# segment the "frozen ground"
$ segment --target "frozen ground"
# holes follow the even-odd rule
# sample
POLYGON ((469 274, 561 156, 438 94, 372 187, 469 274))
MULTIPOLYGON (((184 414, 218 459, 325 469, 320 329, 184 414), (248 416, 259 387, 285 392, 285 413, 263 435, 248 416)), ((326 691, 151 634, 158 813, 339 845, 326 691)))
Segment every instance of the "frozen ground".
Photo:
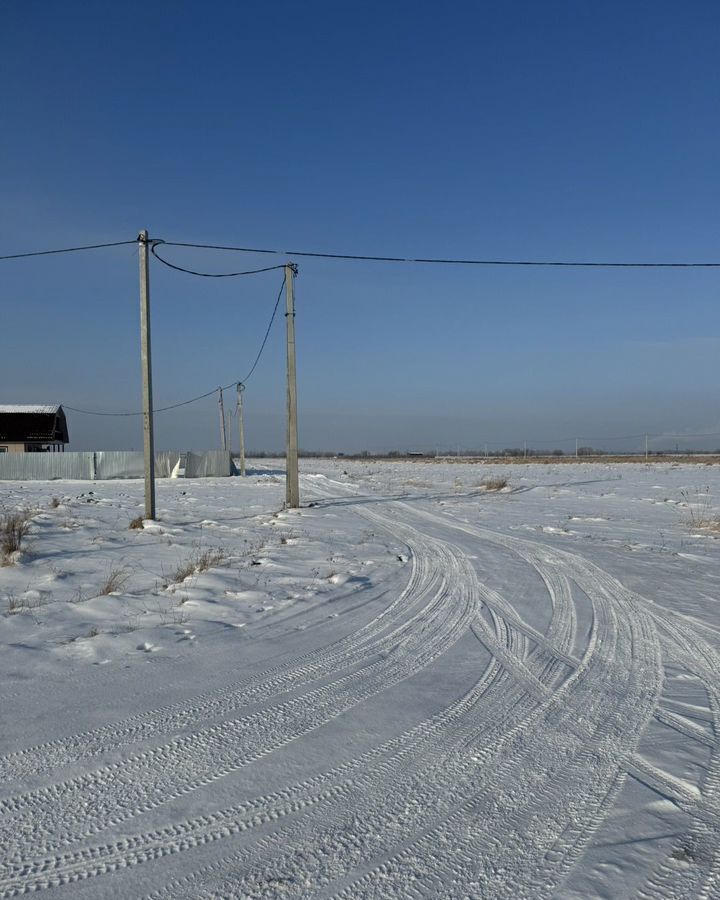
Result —
POLYGON ((35 891, 52 898, 428 897, 477 898, 712 898, 720 896, 720 616, 720 540, 697 522, 720 512, 720 485, 717 467, 625 464, 490 466, 305 461, 302 510, 282 512, 282 469, 270 463, 247 478, 158 482, 159 522, 128 529, 143 507, 141 482, 1 483, 0 507, 33 511, 26 549, 0 575, 0 898, 35 891), (511 479, 504 491, 485 491, 480 480, 501 473, 511 479))

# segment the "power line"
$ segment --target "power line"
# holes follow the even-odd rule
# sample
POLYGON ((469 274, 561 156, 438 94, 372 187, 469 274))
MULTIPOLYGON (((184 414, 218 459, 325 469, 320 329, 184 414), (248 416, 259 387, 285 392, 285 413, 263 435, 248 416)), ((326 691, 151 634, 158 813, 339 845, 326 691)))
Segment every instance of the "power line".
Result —
POLYGON ((590 261, 527 260, 407 257, 328 253, 323 252, 270 249, 165 241, 165 246, 171 246, 262 254, 266 254, 340 260, 425 264, 489 266, 524 267, 583 267, 606 268, 720 268, 720 262, 612 262, 590 261))
POLYGON ((0 256, 0 260, 5 260, 25 258, 67 253, 122 246, 136 244, 138 240, 135 239, 127 241, 122 241, 57 249, 20 253, 0 256))
POLYGON ((160 256, 157 252, 157 245, 167 243, 163 241, 156 241, 151 244, 150 249, 153 256, 160 262, 166 266, 181 272, 195 276, 211 278, 224 278, 242 276, 266 272, 284 268, 284 265, 277 265, 256 269, 236 272, 224 273, 212 273, 202 272, 182 267, 176 264, 172 263, 160 256))
MULTIPOLYGON (((111 412, 93 411, 74 407, 62 404, 65 409, 84 414, 97 416, 120 417, 131 417, 142 416, 144 412, 111 412)), ((153 409, 153 413, 158 413, 178 408, 193 403, 217 393, 218 387, 198 396, 167 406, 153 409)), ((233 386, 236 382, 232 382, 223 389, 233 386)))
MULTIPOLYGON (((274 266, 234 273, 204 273, 180 267, 161 258, 154 250, 155 245, 162 244, 169 246, 237 252, 290 256, 347 261, 361 261, 394 263, 510 267, 638 268, 720 268, 720 262, 655 262, 633 261, 628 262, 606 261, 533 260, 517 259, 467 258, 381 256, 361 254, 346 254, 312 251, 293 251, 268 248, 258 248, 156 240, 151 242, 151 250, 159 261, 172 268, 201 277, 233 277, 269 271, 282 266, 274 266)), ((132 240, 2 255, 0 261, 67 253, 129 245, 138 242, 132 240)))
POLYGON ((243 380, 239 382, 243 386, 252 375, 256 368, 263 352, 271 330, 286 282, 286 279, 284 275, 271 318, 261 345, 255 360, 250 370, 243 380))
MULTIPOLYGON (((191 404, 215 394, 220 390, 226 390, 239 384, 245 384, 253 374, 259 362, 266 345, 272 326, 274 322, 285 285, 285 278, 284 276, 273 311, 258 352, 251 368, 243 380, 233 380, 229 384, 211 390, 195 397, 166 406, 152 409, 154 414, 179 408, 191 404)), ((93 411, 62 404, 65 409, 87 415, 111 417, 133 417, 142 416, 144 412, 113 412, 93 411)))

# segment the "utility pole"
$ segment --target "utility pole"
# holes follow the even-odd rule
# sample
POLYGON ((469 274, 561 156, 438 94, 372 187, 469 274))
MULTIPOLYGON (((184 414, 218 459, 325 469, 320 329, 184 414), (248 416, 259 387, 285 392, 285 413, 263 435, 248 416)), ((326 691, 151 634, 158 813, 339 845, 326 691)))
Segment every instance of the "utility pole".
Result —
POLYGON ((220 386, 218 389, 219 393, 219 407, 221 427, 221 449, 227 452, 227 442, 226 427, 223 398, 223 390, 220 386))
POLYGON ((528 458, 527 457, 527 441, 524 441, 524 459, 528 458))
POLYGON ((576 459, 578 458, 579 454, 578 449, 579 451, 579 441, 577 437, 575 440, 575 455, 576 459))
POLYGON ((244 385, 241 383, 237 383, 237 410, 239 426, 239 442, 240 464, 240 475, 244 477, 246 474, 245 453, 244 430, 243 395, 244 385))
POLYGON ((645 458, 647 462, 649 454, 648 443, 648 435, 646 432, 645 437, 645 458))
POLYGON ((145 501, 145 519, 155 520, 155 474, 153 416, 150 313, 149 263, 148 252, 149 239, 147 230, 143 230, 138 234, 139 254, 140 289, 141 357, 143 404, 143 430, 145 501))
POLYGON ((299 488, 297 408, 296 363, 294 293, 294 279, 298 270, 295 264, 285 264, 287 343, 287 434, 286 457, 286 507, 291 508, 298 508, 300 504, 299 488))

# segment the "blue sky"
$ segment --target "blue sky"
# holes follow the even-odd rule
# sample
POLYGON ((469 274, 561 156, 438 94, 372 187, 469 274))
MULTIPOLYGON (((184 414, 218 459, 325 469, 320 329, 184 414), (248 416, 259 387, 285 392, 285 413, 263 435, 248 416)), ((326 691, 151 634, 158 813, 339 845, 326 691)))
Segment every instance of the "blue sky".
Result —
MULTIPOLYGON (((133 238, 141 227, 166 240, 384 255, 619 260, 718 260, 720 85, 717 53, 720 7, 711 2, 332 3, 80 3, 4 3, 0 12, 2 101, 0 253, 133 238)), ((300 439, 303 448, 365 449, 473 446, 571 437, 719 430, 720 271, 502 269, 431 267, 299 260, 297 315, 300 439)), ((137 254, 133 247, 0 264, 0 402, 56 401, 90 409, 127 410, 139 407, 137 254)), ((226 282, 192 278, 155 265, 152 274, 155 404, 172 403, 241 377, 253 361, 281 282, 276 272, 226 282)), ((281 448, 284 438, 284 320, 278 320, 265 355, 246 391, 248 444, 281 448)), ((213 398, 156 419, 159 446, 217 446, 217 404, 213 398)), ((141 446, 139 421, 69 416, 73 447, 141 446)), ((266 264, 269 258, 165 248, 167 258, 191 267, 220 272, 266 264)))

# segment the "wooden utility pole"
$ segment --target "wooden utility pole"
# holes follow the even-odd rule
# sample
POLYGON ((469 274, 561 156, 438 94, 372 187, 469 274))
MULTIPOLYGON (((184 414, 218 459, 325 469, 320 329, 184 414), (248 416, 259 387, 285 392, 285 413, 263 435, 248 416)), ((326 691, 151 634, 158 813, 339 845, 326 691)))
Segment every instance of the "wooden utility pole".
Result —
POLYGON ((646 432, 645 437, 645 459, 648 460, 649 453, 648 442, 648 435, 646 432))
POLYGON ((237 383, 237 409, 239 428, 239 441, 240 463, 240 475, 244 477, 246 473, 245 455, 244 424, 243 399, 244 385, 241 383, 237 383))
POLYGON ((141 349, 142 386, 143 394, 143 429, 145 500, 145 518, 155 520, 155 473, 153 419, 151 347, 149 269, 148 244, 149 246, 148 230, 143 230, 138 234, 139 254, 140 287, 141 349))
POLYGON ((287 432, 286 455, 286 507, 291 508, 298 508, 300 504, 299 489, 297 412, 296 361, 295 338, 294 281, 297 271, 296 264, 286 264, 284 268, 286 292, 287 352, 287 432))
POLYGON ((223 398, 223 390, 220 386, 218 389, 219 393, 219 407, 221 427, 221 449, 227 452, 227 442, 226 427, 223 398))

